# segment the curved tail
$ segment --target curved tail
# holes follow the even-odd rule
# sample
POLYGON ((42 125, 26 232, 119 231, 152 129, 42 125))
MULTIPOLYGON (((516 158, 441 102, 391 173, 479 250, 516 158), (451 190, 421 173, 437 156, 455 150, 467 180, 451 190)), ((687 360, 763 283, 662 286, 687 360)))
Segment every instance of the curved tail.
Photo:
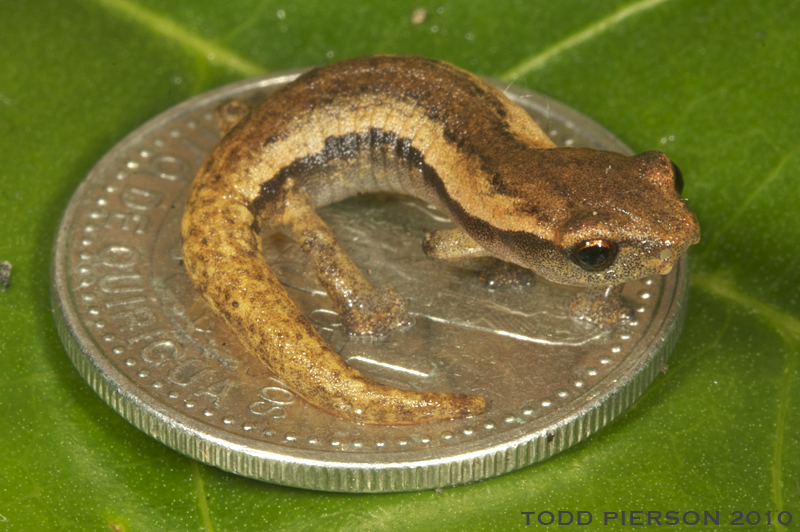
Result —
POLYGON ((486 403, 481 397, 462 394, 426 393, 397 389, 375 382, 349 366, 324 341, 291 299, 263 258, 260 241, 254 229, 254 218, 245 200, 229 189, 222 190, 224 180, 215 180, 201 170, 192 190, 182 222, 183 260, 192 282, 215 313, 224 319, 244 346, 264 363, 298 395, 313 405, 342 418, 365 424, 391 425, 414 424, 481 414, 486 403))

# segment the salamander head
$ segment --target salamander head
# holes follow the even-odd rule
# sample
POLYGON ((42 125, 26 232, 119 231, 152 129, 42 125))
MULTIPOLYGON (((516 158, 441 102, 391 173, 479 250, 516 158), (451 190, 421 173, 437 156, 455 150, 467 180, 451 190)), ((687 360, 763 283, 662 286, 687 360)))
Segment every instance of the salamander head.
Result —
POLYGON ((569 285, 586 286, 617 284, 655 274, 667 274, 685 251, 700 240, 700 230, 695 216, 681 198, 683 182, 679 169, 662 152, 652 151, 631 157, 616 153, 582 148, 555 148, 542 151, 531 176, 524 180, 511 180, 506 192, 515 196, 515 213, 508 213, 509 217, 517 216, 517 222, 498 232, 486 247, 502 258, 529 268, 550 281, 569 285))

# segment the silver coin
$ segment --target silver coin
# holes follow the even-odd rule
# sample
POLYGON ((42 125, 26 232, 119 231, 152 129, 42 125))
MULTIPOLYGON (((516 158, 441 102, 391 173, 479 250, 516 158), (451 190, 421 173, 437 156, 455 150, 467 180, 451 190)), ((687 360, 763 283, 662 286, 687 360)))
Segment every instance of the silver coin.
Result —
MULTIPOLYGON (((634 319, 607 332, 570 317, 567 306, 574 289, 541 281, 490 289, 473 273, 425 258, 419 245, 424 232, 449 226, 449 221, 427 205, 411 198, 382 196, 350 200, 324 208, 321 213, 374 285, 391 285, 407 298, 415 325, 380 339, 353 338, 343 334, 335 312, 313 277, 304 275, 302 255, 294 243, 269 235, 264 237, 267 259, 298 304, 332 346, 351 365, 382 383, 415 390, 464 392, 485 397, 486 413, 472 418, 412 426, 364 426, 341 420, 307 405, 245 350, 195 293, 181 263, 179 225, 189 186, 200 163, 219 139, 212 112, 222 102, 232 99, 256 101, 298 76, 298 70, 233 84, 194 98, 159 115, 123 139, 93 169, 75 193, 61 223, 53 255, 52 302, 60 336, 73 363, 99 396, 134 426, 181 453, 233 473, 283 485, 340 492, 383 492, 421 490, 472 482, 506 473, 545 459, 589 437, 624 411, 644 390, 663 367, 681 329, 686 305, 687 262, 681 261, 672 273, 626 284, 623 294, 637 311, 634 319)), ((499 85, 534 117, 555 142, 631 153, 629 149, 606 130, 570 108, 530 91, 499 85)))

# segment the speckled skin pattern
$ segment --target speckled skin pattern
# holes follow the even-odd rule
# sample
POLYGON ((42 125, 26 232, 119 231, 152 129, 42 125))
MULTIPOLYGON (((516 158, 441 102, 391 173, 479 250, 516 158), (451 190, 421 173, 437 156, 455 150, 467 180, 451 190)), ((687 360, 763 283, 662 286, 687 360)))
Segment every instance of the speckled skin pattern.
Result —
POLYGON ((203 165, 194 182, 182 222, 183 259, 193 283, 211 309, 223 318, 247 348, 304 400, 338 416, 364 424, 411 424, 480 414, 486 408, 483 398, 461 394, 416 392, 388 387, 370 380, 346 364, 318 334, 289 297, 264 260, 258 233, 263 227, 295 237, 339 311, 350 334, 383 334, 407 322, 403 299, 390 288, 378 290, 369 285, 315 212, 316 208, 363 192, 401 192, 419 197, 446 211, 461 229, 427 239, 428 254, 449 259, 465 255, 489 255, 523 266, 554 282, 583 286, 608 286, 669 270, 682 253, 700 238, 696 218, 679 197, 670 161, 661 152, 647 152, 634 157, 582 148, 557 148, 521 108, 476 76, 447 63, 410 56, 372 56, 343 61, 308 72, 258 105, 229 131, 203 165), (618 250, 615 262, 602 271, 587 271, 570 259, 570 250, 581 241, 613 240, 618 250))

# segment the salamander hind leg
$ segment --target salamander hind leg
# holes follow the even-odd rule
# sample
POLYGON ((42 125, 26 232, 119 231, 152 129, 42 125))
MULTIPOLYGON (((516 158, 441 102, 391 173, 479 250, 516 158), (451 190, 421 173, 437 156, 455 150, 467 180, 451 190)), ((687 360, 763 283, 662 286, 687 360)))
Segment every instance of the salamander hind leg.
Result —
POLYGON ((412 324, 412 319, 406 310, 405 299, 391 287, 374 288, 364 277, 358 268, 342 248, 332 231, 316 213, 312 201, 304 191, 289 179, 285 185, 283 206, 276 215, 277 222, 288 231, 299 244, 306 255, 309 267, 315 272, 318 280, 331 298, 339 313, 342 324, 348 334, 382 336, 397 328, 412 324))

